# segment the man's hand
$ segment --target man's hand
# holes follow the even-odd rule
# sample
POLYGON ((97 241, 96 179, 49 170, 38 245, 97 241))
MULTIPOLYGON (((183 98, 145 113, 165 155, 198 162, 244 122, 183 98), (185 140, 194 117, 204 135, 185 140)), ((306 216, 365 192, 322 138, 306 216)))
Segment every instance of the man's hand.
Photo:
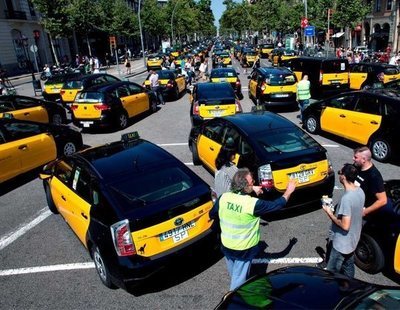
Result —
POLYGON ((263 193, 262 186, 253 186, 253 188, 252 186, 253 190, 256 194, 257 195, 259 195, 263 193))
POLYGON ((287 201, 289 200, 290 196, 294 191, 296 187, 296 180, 294 179, 290 179, 287 185, 287 187, 285 193, 284 192, 283 196, 286 200, 287 201))

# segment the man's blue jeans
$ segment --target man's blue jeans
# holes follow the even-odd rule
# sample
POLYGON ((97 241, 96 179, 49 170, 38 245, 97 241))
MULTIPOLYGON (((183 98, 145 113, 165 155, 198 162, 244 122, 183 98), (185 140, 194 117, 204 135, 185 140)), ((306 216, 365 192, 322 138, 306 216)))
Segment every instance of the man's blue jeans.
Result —
POLYGON ((303 112, 305 108, 309 105, 309 99, 304 99, 306 100, 298 100, 300 112, 301 114, 301 120, 304 124, 305 119, 304 121, 304 114, 303 112))
POLYGON ((343 254, 339 252, 333 247, 332 247, 330 255, 328 262, 327 269, 331 271, 341 273, 345 275, 350 277, 354 277, 355 273, 354 260, 354 252, 349 254, 343 254))
POLYGON ((226 262, 229 275, 231 276, 230 290, 233 290, 242 284, 246 281, 250 271, 251 264, 251 260, 247 260, 243 261, 239 260, 235 260, 230 258, 225 257, 226 262))

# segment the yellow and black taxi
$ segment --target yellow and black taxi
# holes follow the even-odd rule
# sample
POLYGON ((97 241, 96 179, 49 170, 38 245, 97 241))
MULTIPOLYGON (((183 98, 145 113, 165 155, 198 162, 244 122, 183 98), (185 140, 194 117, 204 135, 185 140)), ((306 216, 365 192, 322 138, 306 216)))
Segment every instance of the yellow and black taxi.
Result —
POLYGON ((65 81, 60 92, 61 100, 64 105, 70 106, 72 102, 74 102, 76 95, 83 90, 96 85, 101 85, 120 81, 120 79, 114 76, 104 73, 95 73, 97 74, 92 74, 81 76, 75 78, 69 79, 65 81))
POLYGON ((252 67, 255 61, 257 60, 258 56, 257 52, 253 49, 245 48, 247 49, 244 49, 240 57, 240 62, 242 67, 252 67))
POLYGON ((273 49, 270 54, 270 59, 274 66, 280 66, 282 62, 287 61, 289 60, 297 57, 297 52, 293 50, 289 49, 281 48, 275 48, 277 49, 273 49))
POLYGON ((138 84, 126 81, 94 86, 83 91, 78 94, 74 102, 71 106, 72 115, 72 119, 75 125, 84 128, 108 127, 113 126, 122 129, 128 126, 129 119, 145 112, 156 112, 158 103, 159 103, 154 93, 138 84))
POLYGON ((239 100, 235 94, 234 90, 229 83, 225 82, 217 83, 207 82, 209 83, 198 83, 194 86, 193 91, 187 91, 191 93, 190 100, 190 117, 192 126, 197 126, 207 120, 216 117, 231 115, 242 112, 242 107, 239 100))
POLYGON ((195 165, 203 164, 210 171, 216 172, 215 161, 222 146, 227 145, 236 149, 235 162, 239 168, 246 167, 252 171, 256 185, 262 186, 263 192, 260 197, 268 200, 278 198, 285 190, 289 179, 293 178, 297 180, 296 190, 291 197, 286 208, 320 204, 321 195, 331 195, 334 187, 334 173, 326 149, 300 128, 282 116, 268 111, 257 111, 250 113, 243 113, 210 120, 197 127, 192 128, 189 138, 189 147, 192 153, 193 161, 195 165))
POLYGON ((304 75, 308 75, 310 83, 310 90, 312 98, 317 98, 326 97, 349 90, 350 84, 350 77, 349 64, 347 59, 331 58, 300 56, 302 57, 297 57, 284 61, 290 63, 290 68, 296 76, 298 81, 300 81, 304 75))
POLYGON ((360 239, 355 252, 355 262, 358 267, 364 271, 373 274, 377 273, 383 270, 393 273, 393 271, 400 275, 400 179, 392 179, 384 182, 386 192, 389 202, 386 206, 374 212, 373 216, 365 216, 360 239))
POLYGON ((356 90, 369 88, 374 87, 381 84, 386 84, 393 81, 400 80, 400 69, 396 66, 383 63, 378 63, 362 62, 360 63, 356 63, 350 64, 350 89, 356 90))
POLYGON ((152 54, 148 56, 147 55, 147 60, 146 64, 147 68, 147 71, 153 70, 157 70, 162 69, 164 61, 163 55, 161 54, 152 54))
POLYGON ((232 68, 216 68, 211 70, 210 77, 210 82, 215 83, 227 82, 231 85, 234 90, 236 95, 240 100, 243 99, 241 84, 238 73, 232 68))
POLYGON ((45 167, 41 175, 49 209, 54 213, 58 213, 62 216, 90 254, 94 261, 97 272, 103 284, 111 288, 115 286, 126 288, 133 284, 137 284, 166 266, 179 255, 192 252, 196 248, 202 248, 203 243, 215 242, 214 223, 208 215, 213 205, 210 187, 184 164, 168 152, 148 141, 139 138, 136 133, 123 134, 121 140, 85 150, 52 162, 45 167))
POLYGON ((57 101, 61 99, 60 90, 61 92, 62 87, 67 80, 79 77, 83 75, 82 73, 67 73, 65 74, 60 74, 54 75, 48 78, 44 84, 44 89, 42 93, 43 98, 46 100, 53 101, 57 101))
POLYGON ((0 117, 0 183, 11 179, 19 175, 32 170, 38 168, 62 155, 69 155, 81 149, 83 145, 81 135, 75 128, 61 125, 46 124, 35 122, 20 120, 12 118, 0 117))
POLYGON ((222 67, 231 67, 232 65, 232 61, 231 56, 229 51, 223 51, 219 56, 221 60, 222 67))
POLYGON ((248 76, 249 80, 248 88, 249 94, 249 98, 253 100, 257 106, 296 106, 297 104, 296 98, 297 88, 297 79, 293 72, 284 67, 261 67, 253 70, 250 76, 248 76))
MULTIPOLYGON (((186 81, 185 76, 180 73, 180 70, 160 70, 156 71, 159 77, 159 84, 160 90, 164 98, 171 98, 174 100, 178 100, 180 96, 186 89, 186 81)), ((143 84, 143 86, 150 90, 150 83, 149 79, 151 74, 149 74, 143 84)))
POLYGON ((398 153, 400 144, 398 142, 397 134, 400 130, 400 106, 400 91, 381 88, 383 89, 373 89, 343 93, 326 99, 314 102, 307 106, 304 111, 304 128, 309 132, 314 134, 323 131, 363 145, 368 145, 371 150, 373 158, 382 162, 388 161, 394 154, 398 153))
POLYGON ((66 112, 64 108, 61 104, 21 95, 4 95, 0 97, 0 118, 7 112, 8 117, 12 117, 17 119, 33 121, 44 123, 62 124, 67 122, 66 112))
POLYGON ((274 48, 274 44, 272 43, 264 43, 259 45, 259 54, 261 58, 269 58, 269 56, 274 48))

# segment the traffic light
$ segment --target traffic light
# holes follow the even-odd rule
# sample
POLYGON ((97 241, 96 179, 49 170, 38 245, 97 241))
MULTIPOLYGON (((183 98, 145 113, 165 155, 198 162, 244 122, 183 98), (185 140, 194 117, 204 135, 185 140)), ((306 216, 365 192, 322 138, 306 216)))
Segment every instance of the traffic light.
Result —
POLYGON ((116 48, 116 37, 114 36, 110 36, 109 39, 111 48, 114 49, 116 48))
POLYGON ((328 18, 329 19, 331 19, 334 11, 332 10, 334 9, 329 9, 327 10, 328 18))

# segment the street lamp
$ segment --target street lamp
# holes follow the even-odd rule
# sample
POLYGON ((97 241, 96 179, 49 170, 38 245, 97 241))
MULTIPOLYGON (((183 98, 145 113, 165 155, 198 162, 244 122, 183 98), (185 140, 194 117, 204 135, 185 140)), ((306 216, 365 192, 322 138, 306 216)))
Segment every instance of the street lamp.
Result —
POLYGON ((144 65, 146 67, 147 64, 146 63, 144 48, 143 35, 142 31, 141 18, 140 14, 141 12, 141 0, 139 0, 138 7, 138 18, 140 34, 141 41, 142 53, 144 65))
POLYGON ((34 75, 33 68, 29 53, 28 46, 28 38, 24 35, 22 35, 21 38, 21 40, 23 44, 25 51, 25 53, 28 59, 28 63, 29 69, 32 75, 32 81, 35 81, 35 77, 34 75))
POLYGON ((173 25, 173 21, 175 13, 177 6, 180 1, 181 0, 177 0, 174 6, 171 16, 171 43, 173 47, 174 43, 174 36, 173 25))

